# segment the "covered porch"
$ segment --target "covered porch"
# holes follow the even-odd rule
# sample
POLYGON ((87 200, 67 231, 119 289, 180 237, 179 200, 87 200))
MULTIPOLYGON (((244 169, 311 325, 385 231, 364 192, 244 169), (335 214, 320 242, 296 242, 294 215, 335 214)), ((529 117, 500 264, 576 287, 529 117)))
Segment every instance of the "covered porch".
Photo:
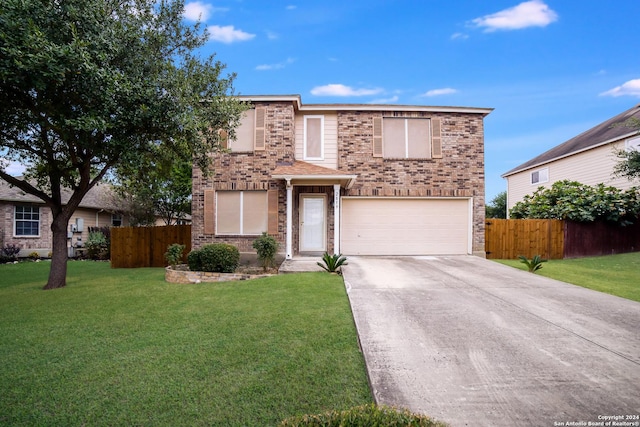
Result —
POLYGON ((357 175, 351 174, 301 161, 279 163, 272 173, 272 179, 284 180, 286 191, 286 202, 285 259, 292 260, 295 255, 320 255, 324 252, 340 253, 340 206, 342 191, 346 191, 353 186, 357 175))

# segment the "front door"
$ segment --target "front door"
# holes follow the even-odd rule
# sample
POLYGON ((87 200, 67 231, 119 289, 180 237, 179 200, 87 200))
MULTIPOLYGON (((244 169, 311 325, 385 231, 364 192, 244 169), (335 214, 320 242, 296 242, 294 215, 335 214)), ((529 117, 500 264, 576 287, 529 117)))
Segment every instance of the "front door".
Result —
POLYGON ((324 195, 301 195, 300 230, 300 252, 324 252, 326 249, 326 199, 324 195))

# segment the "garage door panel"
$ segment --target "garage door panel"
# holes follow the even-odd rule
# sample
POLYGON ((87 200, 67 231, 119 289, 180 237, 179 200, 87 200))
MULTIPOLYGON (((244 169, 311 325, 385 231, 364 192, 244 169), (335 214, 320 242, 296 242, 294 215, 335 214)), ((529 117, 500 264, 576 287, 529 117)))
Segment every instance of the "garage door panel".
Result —
POLYGON ((341 244, 342 252, 348 255, 414 255, 437 254, 466 254, 468 250, 469 228, 469 199, 376 199, 344 198, 342 205, 342 231, 341 244))

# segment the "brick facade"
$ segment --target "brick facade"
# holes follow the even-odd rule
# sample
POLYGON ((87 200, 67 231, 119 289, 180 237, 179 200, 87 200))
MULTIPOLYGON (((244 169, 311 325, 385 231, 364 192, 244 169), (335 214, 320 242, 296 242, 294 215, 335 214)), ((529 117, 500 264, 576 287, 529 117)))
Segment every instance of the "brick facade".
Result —
MULTIPOLYGON (((473 198, 473 253, 484 255, 484 159, 483 118, 487 113, 463 112, 398 111, 389 106, 388 110, 355 106, 346 110, 337 108, 338 171, 358 175, 352 188, 341 190, 341 196, 402 197, 450 197, 473 198), (439 119, 441 124, 442 158, 415 160, 392 160, 372 156, 373 118, 390 116, 439 119)), ((280 244, 280 251, 284 251, 286 235, 286 189, 284 181, 270 178, 276 166, 295 161, 295 115, 300 114, 294 102, 289 101, 253 103, 266 108, 266 150, 249 153, 236 153, 216 154, 209 176, 205 178, 200 171, 194 168, 192 219, 192 246, 196 248, 208 243, 223 242, 236 245, 241 252, 254 252, 251 246, 255 236, 216 236, 213 232, 205 233, 205 190, 278 190, 278 222, 277 233, 273 233, 280 244)), ((315 193, 325 194, 329 202, 333 197, 333 187, 329 185, 294 186, 293 193, 293 249, 296 254, 299 243, 298 216, 300 194, 315 193)), ((333 209, 327 208, 327 250, 333 249, 333 209)), ((329 112, 330 106, 324 106, 329 112)))

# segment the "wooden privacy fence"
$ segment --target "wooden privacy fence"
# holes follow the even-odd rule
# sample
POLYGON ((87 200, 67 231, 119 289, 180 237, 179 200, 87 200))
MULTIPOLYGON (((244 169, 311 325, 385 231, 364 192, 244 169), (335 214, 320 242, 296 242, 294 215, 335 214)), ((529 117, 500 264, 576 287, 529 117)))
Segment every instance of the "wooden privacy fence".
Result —
POLYGON ((517 259, 521 254, 529 258, 539 255, 546 259, 562 259, 564 248, 564 221, 560 220, 536 219, 512 220, 491 218, 486 220, 485 237, 485 251, 488 259, 517 259))
POLYGON ((143 227, 116 227, 111 229, 111 268, 163 267, 167 265, 164 255, 169 245, 176 243, 185 245, 184 256, 191 251, 191 225, 177 225, 173 226, 143 227))
POLYGON ((520 254, 530 258, 536 255, 540 255, 546 259, 557 259, 607 255, 631 252, 640 250, 640 221, 627 226, 599 221, 587 223, 557 220, 521 219, 486 219, 485 248, 487 258, 494 259, 516 259, 520 254))

